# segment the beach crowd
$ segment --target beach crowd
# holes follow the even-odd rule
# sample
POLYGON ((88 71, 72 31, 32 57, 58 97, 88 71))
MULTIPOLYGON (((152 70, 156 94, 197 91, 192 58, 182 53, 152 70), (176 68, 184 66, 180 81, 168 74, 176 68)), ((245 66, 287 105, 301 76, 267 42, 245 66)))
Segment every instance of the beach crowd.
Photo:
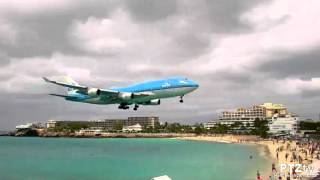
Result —
MULTIPOLYGON (((268 176, 269 180, 285 180, 316 179, 319 177, 314 177, 318 175, 320 162, 320 144, 319 142, 306 139, 298 140, 272 139, 272 140, 266 143, 269 147, 270 153, 274 156, 275 162, 271 164, 271 171, 272 173, 268 176)), ((257 180, 261 180, 262 178, 259 172, 257 172, 257 180)))

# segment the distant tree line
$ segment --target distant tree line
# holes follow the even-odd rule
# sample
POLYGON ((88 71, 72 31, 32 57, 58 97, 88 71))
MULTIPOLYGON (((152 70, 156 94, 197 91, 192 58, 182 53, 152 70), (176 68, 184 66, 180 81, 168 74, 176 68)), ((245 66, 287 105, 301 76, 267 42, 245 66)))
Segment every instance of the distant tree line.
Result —
POLYGON ((88 128, 88 126, 81 123, 73 123, 71 124, 59 126, 57 126, 53 128, 49 128, 48 131, 57 132, 74 132, 79 130, 88 128))
POLYGON ((224 134, 228 133, 231 134, 240 134, 253 135, 257 135, 264 138, 268 137, 268 133, 267 133, 269 129, 268 126, 268 121, 263 119, 257 118, 256 118, 252 127, 251 127, 249 123, 235 122, 234 124, 228 125, 222 124, 218 124, 214 127, 207 130, 205 130, 209 133, 224 134))
POLYGON ((313 130, 320 131, 320 122, 315 122, 305 121, 301 121, 299 124, 300 131, 301 130, 313 130))
MULTIPOLYGON (((153 127, 144 126, 142 132, 145 133, 184 133, 207 134, 237 134, 239 133, 251 135, 256 135, 260 136, 264 138, 268 136, 267 132, 268 130, 268 120, 262 120, 256 117, 252 128, 249 123, 245 123, 237 122, 231 125, 217 124, 216 126, 209 129, 204 128, 203 124, 196 124, 192 126, 178 123, 170 123, 166 122, 162 124, 158 123, 153 127)), ((88 128, 88 126, 80 123, 74 123, 63 126, 59 126, 54 128, 48 129, 49 131, 60 132, 74 132, 79 130, 88 128)), ((114 132, 122 131, 123 124, 120 123, 115 126, 114 132)), ((309 129, 315 125, 306 123, 304 126, 309 129)), ((317 126, 320 130, 320 123, 317 123, 317 126)))
POLYGON ((190 125, 183 125, 179 123, 171 123, 165 122, 163 125, 157 124, 155 128, 145 127, 143 132, 152 133, 166 132, 167 133, 185 133, 206 134, 228 134, 226 133, 233 134, 240 133, 250 135, 256 135, 260 136, 264 138, 268 137, 268 121, 263 119, 256 118, 254 122, 253 127, 252 128, 248 122, 244 124, 240 122, 237 122, 231 125, 219 124, 216 125, 216 126, 209 129, 203 128, 205 127, 201 124, 196 124, 192 126, 190 125))

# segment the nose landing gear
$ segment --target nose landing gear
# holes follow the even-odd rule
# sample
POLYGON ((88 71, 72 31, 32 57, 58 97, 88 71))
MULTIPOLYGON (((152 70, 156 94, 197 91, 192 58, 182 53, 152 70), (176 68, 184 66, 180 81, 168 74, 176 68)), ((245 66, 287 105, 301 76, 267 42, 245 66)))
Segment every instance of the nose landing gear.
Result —
POLYGON ((183 100, 183 96, 180 96, 180 101, 178 102, 183 103, 184 101, 183 100))
POLYGON ((135 112, 139 107, 139 105, 135 104, 134 108, 133 109, 135 112))

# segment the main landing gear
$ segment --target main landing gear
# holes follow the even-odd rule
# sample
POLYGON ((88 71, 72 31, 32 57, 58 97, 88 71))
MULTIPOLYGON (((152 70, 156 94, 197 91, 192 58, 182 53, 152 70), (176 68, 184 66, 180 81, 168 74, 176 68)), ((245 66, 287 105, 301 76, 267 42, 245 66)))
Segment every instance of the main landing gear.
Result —
POLYGON ((134 108, 133 109, 135 112, 139 107, 139 105, 135 104, 134 108))
POLYGON ((183 103, 184 101, 183 100, 183 96, 180 96, 180 101, 178 102, 183 103))
MULTIPOLYGON (((118 107, 118 109, 122 109, 126 110, 130 108, 129 107, 127 104, 120 104, 118 107)), ((137 104, 135 104, 133 110, 136 111, 139 107, 139 105, 137 104)))
POLYGON ((125 104, 120 104, 118 107, 118 109, 125 109, 123 110, 129 109, 129 106, 125 104))

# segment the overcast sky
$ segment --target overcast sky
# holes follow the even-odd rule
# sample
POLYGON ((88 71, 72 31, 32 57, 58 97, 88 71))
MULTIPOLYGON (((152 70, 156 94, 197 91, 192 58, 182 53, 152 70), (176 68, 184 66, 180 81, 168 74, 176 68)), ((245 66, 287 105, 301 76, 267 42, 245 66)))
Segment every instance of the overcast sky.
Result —
POLYGON ((233 109, 240 106, 248 107, 265 102, 283 103, 293 112, 306 118, 318 118, 320 99, 320 0, 278 0, 274 1, 268 0, 156 0, 98 0, 94 1, 80 0, 1 0, 0 5, 0 129, 11 129, 18 124, 37 121, 44 122, 49 119, 70 120, 81 120, 107 118, 124 118, 128 116, 160 116, 161 121, 186 123, 205 122, 217 118, 221 111, 233 109), (186 76, 200 84, 200 88, 185 97, 185 103, 180 104, 178 98, 163 100, 161 106, 141 107, 136 113, 132 110, 118 110, 116 105, 103 106, 69 102, 60 98, 48 96, 52 92, 64 92, 64 89, 44 83, 40 77, 45 76, 52 77, 68 74, 81 84, 103 88, 124 86, 141 81, 177 76, 186 76))

